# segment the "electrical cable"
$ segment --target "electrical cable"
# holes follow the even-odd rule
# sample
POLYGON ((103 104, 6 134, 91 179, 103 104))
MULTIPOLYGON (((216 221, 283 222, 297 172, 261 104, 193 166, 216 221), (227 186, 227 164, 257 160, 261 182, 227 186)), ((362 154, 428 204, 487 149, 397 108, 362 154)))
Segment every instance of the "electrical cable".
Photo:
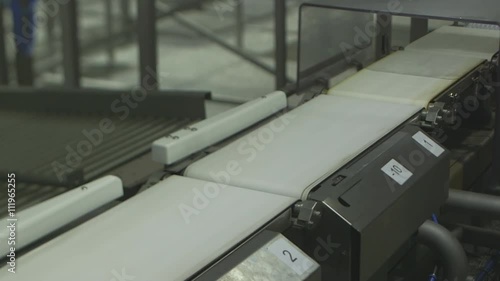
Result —
POLYGON ((488 261, 483 269, 476 275, 475 280, 476 281, 484 281, 486 277, 488 277, 493 271, 497 264, 499 259, 500 259, 500 251, 496 251, 496 252, 488 261))
POLYGON ((429 281, 436 281, 438 280, 437 277, 438 266, 435 266, 433 273, 429 276, 429 281))
MULTIPOLYGON (((437 281, 437 276, 438 266, 436 265, 433 272, 429 277, 429 281, 437 281)), ((436 214, 432 214, 432 221, 437 224, 439 224, 439 222, 436 214)))
POLYGON ((434 223, 439 224, 439 222, 436 214, 432 214, 432 218, 433 222, 436 222, 434 223))

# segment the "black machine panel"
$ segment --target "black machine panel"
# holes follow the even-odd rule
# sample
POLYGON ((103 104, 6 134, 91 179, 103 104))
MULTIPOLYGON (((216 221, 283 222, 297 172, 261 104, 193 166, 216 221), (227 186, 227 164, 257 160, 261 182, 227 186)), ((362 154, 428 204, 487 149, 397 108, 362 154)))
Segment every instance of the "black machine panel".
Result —
POLYGON ((365 281, 380 273, 378 269, 384 270, 385 265, 412 236, 423 222, 431 217, 447 199, 449 178, 449 153, 416 126, 407 125, 389 137, 382 141, 321 183, 310 196, 311 200, 321 202, 323 206, 322 221, 310 237, 310 243, 305 243, 309 254, 321 264, 326 276, 335 276, 342 280, 365 281))

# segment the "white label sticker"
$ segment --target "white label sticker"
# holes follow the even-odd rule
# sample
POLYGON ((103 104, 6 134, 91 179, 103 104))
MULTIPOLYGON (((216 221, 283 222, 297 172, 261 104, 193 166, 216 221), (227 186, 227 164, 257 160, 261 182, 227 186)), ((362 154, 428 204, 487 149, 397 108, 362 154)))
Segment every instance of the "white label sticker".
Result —
POLYGON ((393 159, 387 163, 381 170, 399 184, 402 185, 413 175, 410 171, 406 169, 403 165, 396 161, 396 160, 393 159))
POLYGON ((426 135, 420 131, 414 135, 413 138, 416 141, 430 152, 437 157, 439 157, 445 150, 434 141, 426 135))
POLYGON ((314 264, 310 259, 303 254, 293 245, 285 239, 280 238, 275 241, 267 248, 268 250, 300 276, 301 276, 311 268, 314 264))

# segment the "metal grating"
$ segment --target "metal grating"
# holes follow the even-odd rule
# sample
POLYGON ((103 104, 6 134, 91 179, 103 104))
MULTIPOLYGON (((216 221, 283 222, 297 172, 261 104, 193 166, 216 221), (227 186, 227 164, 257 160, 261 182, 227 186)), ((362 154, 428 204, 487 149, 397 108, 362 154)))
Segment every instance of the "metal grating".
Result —
POLYGON ((94 179, 105 172, 120 165, 149 151, 152 142, 157 139, 185 126, 190 123, 190 119, 184 118, 177 119, 162 117, 130 117, 122 120, 117 116, 106 116, 94 114, 45 113, 35 112, 23 112, 3 110, 0 114, 0 177, 4 177, 7 173, 14 172, 18 181, 28 183, 57 186, 72 187, 77 186, 94 179), (106 118, 112 122, 115 129, 108 133, 101 131, 102 141, 96 138, 97 142, 91 143, 91 139, 84 132, 97 132, 100 128, 100 124, 106 118))

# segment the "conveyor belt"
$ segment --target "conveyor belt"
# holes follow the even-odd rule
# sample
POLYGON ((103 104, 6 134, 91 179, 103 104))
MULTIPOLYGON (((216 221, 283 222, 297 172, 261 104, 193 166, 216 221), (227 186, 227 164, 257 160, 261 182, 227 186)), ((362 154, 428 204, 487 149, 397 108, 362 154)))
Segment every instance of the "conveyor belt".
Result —
POLYGON ((184 174, 189 177, 224 183, 246 188, 287 196, 299 199, 307 196, 308 190, 331 173, 337 170, 419 111, 420 107, 411 105, 401 105, 353 98, 322 95, 314 99, 224 147, 189 166, 184 174))
POLYGON ((409 104, 418 106, 425 109, 431 100, 455 82, 451 80, 442 79, 385 72, 373 71, 369 69, 364 69, 333 88, 329 91, 329 95, 352 97, 358 98, 362 100, 368 100, 381 101, 390 103, 409 104))
POLYGON ((415 50, 438 54, 451 55, 455 55, 472 58, 487 59, 489 60, 494 53, 499 50, 500 42, 500 31, 484 29, 459 27, 453 26, 444 26, 412 43, 406 47, 406 50, 415 50))
MULTIPOLYGON (((359 81, 347 87, 343 82, 332 91, 333 95, 320 96, 274 120, 189 166, 184 177, 173 176, 94 219, 58 237, 19 259, 22 268, 12 280, 21 281, 41 280, 40 272, 44 273, 42 280, 60 281, 65 280, 112 280, 118 274, 138 277, 145 280, 160 280, 166 276, 171 280, 184 280, 236 245, 297 200, 306 197, 309 190, 328 175, 337 170, 413 116, 444 89, 481 62, 487 54, 453 54, 436 60, 430 59, 423 61, 424 67, 406 68, 405 64, 409 65, 427 55, 432 56, 440 52, 438 47, 428 52, 420 42, 410 53, 391 57, 355 75, 359 81), (437 62, 442 63, 449 59, 454 69, 437 66, 427 73, 426 68, 437 62), (59 270, 47 271, 55 262, 59 270), (216 182, 233 185, 221 188, 216 182), (96 248, 95 241, 107 241, 96 248), (339 93, 342 86, 346 88, 345 94, 339 93), (73 258, 65 259, 69 254, 73 258)), ((155 126, 176 126, 171 123, 165 125, 165 120, 147 119, 142 123, 126 123, 125 130, 130 128, 102 150, 102 154, 121 158, 119 152, 129 155, 131 151, 122 152, 130 145, 142 141, 135 136, 152 135, 162 129, 155 126)), ((79 136, 81 129, 70 128, 68 133, 62 133, 73 145, 80 140, 69 136, 79 136)), ((98 159, 84 160, 88 171, 106 165, 98 159)), ((25 146, 36 142, 36 135, 21 136, 25 146)), ((0 279, 14 276, 2 270, 0 279)), ((57 132, 59 127, 53 127, 50 132, 57 132)), ((16 131, 15 125, 8 130, 16 131)))
POLYGON ((64 281, 113 280, 124 273, 128 276, 135 276, 141 280, 167 280, 171 281, 184 280, 239 243, 292 204, 296 199, 228 186, 219 189, 218 184, 176 176, 172 176, 146 191, 132 198, 116 207, 56 238, 23 256, 18 261, 19 269, 15 275, 5 270, 0 270, 0 280, 31 281, 64 281), (50 269, 57 263, 57 270, 50 269))
POLYGON ((449 80, 456 81, 464 76, 480 64, 486 60, 472 57, 464 57, 459 55, 430 53, 425 51, 413 50, 405 50, 396 52, 368 66, 367 69, 373 71, 395 73, 399 74, 449 80))
POLYGON ((321 96, 283 116, 288 123, 280 130, 273 122, 280 122, 280 118, 245 136, 216 152, 198 161, 187 168, 185 175, 189 177, 220 182, 256 190, 298 198, 305 198, 309 188, 326 175, 338 169, 429 104, 433 99, 483 62, 485 54, 478 56, 477 52, 488 52, 489 58, 499 45, 492 46, 492 33, 481 30, 453 27, 445 27, 419 40, 412 45, 411 51, 398 52, 372 65, 331 89, 328 96, 321 96), (460 38, 460 44, 466 47, 449 46, 448 40, 460 38), (450 53, 449 47, 459 51, 450 53))
POLYGON ((499 31, 485 30, 460 27, 445 26, 425 36, 409 45, 405 51, 396 52, 381 60, 371 65, 329 90, 329 94, 404 104, 414 104, 426 108, 433 99, 479 65, 486 59, 490 59, 499 47, 499 31))
MULTIPOLYGON (((15 218, 19 223, 16 228, 16 240, 15 247, 18 252, 27 247, 34 245, 33 243, 68 225, 97 210, 106 206, 124 195, 122 183, 118 177, 112 176, 106 176, 86 184, 80 188, 76 188, 22 211, 16 210, 15 218)), ((3 242, 0 246, 0 256, 5 257, 10 251, 10 245, 3 242)), ((0 241, 7 241, 10 234, 9 228, 4 228, 0 230, 0 241)), ((7 215, 0 220, 7 221, 11 217, 7 215)))

